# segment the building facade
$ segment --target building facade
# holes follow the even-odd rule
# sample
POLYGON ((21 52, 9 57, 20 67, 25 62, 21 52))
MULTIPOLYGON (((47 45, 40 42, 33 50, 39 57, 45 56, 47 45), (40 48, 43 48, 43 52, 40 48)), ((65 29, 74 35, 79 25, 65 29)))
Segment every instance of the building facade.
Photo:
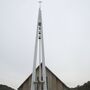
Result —
MULTIPOLYGON (((47 86, 47 90, 70 90, 69 87, 64 84, 52 71, 46 67, 46 78, 47 86)), ((32 73, 20 86, 18 89, 19 90, 31 90, 31 83, 32 73)), ((38 82, 39 72, 39 66, 36 70, 37 76, 37 80, 38 82)), ((37 83, 36 86, 36 90, 39 90, 38 87, 37 83)), ((43 90, 43 88, 41 89, 43 90)))

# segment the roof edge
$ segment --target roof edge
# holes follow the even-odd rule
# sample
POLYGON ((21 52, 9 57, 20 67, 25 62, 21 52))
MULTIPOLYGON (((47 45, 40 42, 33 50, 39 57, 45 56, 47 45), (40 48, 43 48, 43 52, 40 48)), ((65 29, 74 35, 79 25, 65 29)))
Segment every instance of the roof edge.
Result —
MULTIPOLYGON (((64 82, 58 78, 47 66, 45 66, 47 70, 55 76, 65 87, 69 88, 66 84, 62 83, 64 82)), ((32 76, 32 72, 28 77, 28 78, 24 80, 24 82, 17 88, 19 89, 28 79, 32 76)), ((39 67, 39 66, 35 69, 37 70, 39 67)))

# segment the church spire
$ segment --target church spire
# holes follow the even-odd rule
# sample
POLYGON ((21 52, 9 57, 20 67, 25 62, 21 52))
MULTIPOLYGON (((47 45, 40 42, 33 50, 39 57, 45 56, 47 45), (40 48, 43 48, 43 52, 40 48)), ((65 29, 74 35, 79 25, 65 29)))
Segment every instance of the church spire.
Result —
POLYGON ((29 90, 36 90, 39 89, 37 90, 42 90, 43 87, 43 90, 47 90, 46 77, 46 72, 45 63, 44 48, 43 33, 42 18, 41 5, 41 1, 39 1, 39 11, 38 16, 37 29, 36 34, 35 47, 34 56, 33 67, 32 78, 31 85, 31 89, 29 90), (39 75, 37 75, 36 70, 37 60, 39 60, 39 75), (40 58, 37 58, 37 56, 38 54, 39 56, 38 57, 40 58), (38 78, 37 80, 37 76, 39 76, 38 78), (39 53, 38 51, 39 49, 39 53))

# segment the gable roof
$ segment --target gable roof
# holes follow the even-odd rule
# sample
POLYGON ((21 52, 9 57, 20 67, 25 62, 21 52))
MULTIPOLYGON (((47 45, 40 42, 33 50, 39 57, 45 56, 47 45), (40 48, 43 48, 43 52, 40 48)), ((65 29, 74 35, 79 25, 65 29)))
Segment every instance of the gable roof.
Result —
MULTIPOLYGON (((60 80, 47 66, 45 66, 46 70, 48 70, 52 75, 56 77, 56 79, 60 81, 66 88, 70 88, 60 80)), ((28 77, 18 88, 22 87, 25 82, 32 76, 32 72, 28 77)), ((36 69, 36 70, 39 69, 39 65, 36 69)), ((41 65, 42 65, 42 64, 41 63, 41 65)))
POLYGON ((56 79, 58 79, 65 87, 70 88, 60 80, 51 70, 47 67, 46 68, 52 75, 56 77, 56 79))

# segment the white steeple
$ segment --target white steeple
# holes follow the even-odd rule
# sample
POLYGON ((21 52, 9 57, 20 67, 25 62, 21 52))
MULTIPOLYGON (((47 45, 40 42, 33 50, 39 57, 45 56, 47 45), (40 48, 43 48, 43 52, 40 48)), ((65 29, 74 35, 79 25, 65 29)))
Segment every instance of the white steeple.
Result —
POLYGON ((37 28, 36 35, 35 48, 34 55, 33 70, 32 74, 31 89, 29 90, 37 90, 37 83, 39 88, 38 89, 38 90, 42 90, 43 87, 43 90, 47 90, 46 77, 46 72, 45 63, 44 48, 43 33, 42 18, 41 5, 41 1, 39 1, 39 10, 38 17, 37 28), (37 60, 37 56, 38 54, 39 56, 38 55, 39 59, 39 78, 37 81, 36 69, 36 67, 37 63, 36 63, 38 59, 37 60), (39 51, 39 55, 38 53, 38 49, 39 51), (42 66, 41 64, 42 62, 42 66))

